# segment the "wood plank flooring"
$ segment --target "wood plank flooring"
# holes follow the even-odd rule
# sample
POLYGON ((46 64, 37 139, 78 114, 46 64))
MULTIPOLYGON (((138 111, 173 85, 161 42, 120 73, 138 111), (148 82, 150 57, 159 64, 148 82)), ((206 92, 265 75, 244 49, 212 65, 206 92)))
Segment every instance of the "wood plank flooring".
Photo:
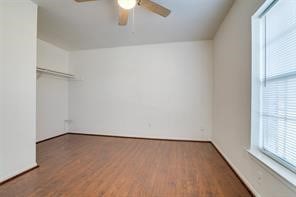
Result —
POLYGON ((94 196, 99 197, 103 196, 126 197, 223 197, 243 197, 252 196, 219 154, 210 143, 185 142, 106 137, 76 135, 70 134, 44 142, 37 145, 37 156, 40 167, 28 173, 0 186, 0 197, 26 196, 35 197, 55 196, 88 197, 94 196))

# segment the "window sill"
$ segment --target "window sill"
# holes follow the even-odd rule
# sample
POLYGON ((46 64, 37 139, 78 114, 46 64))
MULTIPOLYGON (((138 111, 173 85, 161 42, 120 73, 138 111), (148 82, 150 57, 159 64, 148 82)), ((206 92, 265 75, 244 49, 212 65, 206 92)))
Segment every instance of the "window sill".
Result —
POLYGON ((266 168, 267 167, 271 172, 274 175, 281 180, 284 184, 289 186, 289 187, 295 191, 296 191, 296 174, 283 166, 266 155, 260 151, 255 149, 249 149, 248 151, 251 156, 257 161, 259 162, 259 164, 266 168))

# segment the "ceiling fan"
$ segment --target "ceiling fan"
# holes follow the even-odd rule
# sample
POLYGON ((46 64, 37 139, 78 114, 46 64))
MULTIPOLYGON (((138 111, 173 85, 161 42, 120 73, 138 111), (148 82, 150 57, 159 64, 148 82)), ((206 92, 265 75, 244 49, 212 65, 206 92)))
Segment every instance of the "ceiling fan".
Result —
MULTIPOLYGON (((161 16, 166 17, 172 12, 168 9, 150 0, 117 0, 119 7, 119 22, 118 24, 122 26, 127 25, 128 19, 128 11, 136 6, 136 5, 141 6, 161 16)), ((74 0, 79 3, 91 1, 97 1, 95 0, 74 0)))

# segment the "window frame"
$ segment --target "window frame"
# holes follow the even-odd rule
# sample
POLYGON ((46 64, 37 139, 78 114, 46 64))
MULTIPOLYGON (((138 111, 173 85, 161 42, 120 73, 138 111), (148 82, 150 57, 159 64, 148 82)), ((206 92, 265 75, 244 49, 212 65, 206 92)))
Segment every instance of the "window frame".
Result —
POLYGON ((291 165, 287 162, 283 160, 279 157, 268 151, 263 148, 263 133, 261 121, 262 121, 262 109, 263 105, 261 105, 263 100, 262 95, 262 74, 266 68, 265 65, 265 49, 265 21, 261 18, 280 1, 278 0, 266 0, 263 4, 252 17, 252 72, 251 76, 252 82, 251 95, 251 142, 250 149, 247 151, 261 164, 267 168, 284 182, 289 184, 296 192, 296 169, 291 165))

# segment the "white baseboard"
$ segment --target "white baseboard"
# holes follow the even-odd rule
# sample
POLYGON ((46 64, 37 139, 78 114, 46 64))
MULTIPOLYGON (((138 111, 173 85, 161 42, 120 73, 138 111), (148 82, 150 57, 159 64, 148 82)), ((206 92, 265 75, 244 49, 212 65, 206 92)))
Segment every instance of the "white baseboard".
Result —
MULTIPOLYGON (((216 143, 212 141, 207 141, 205 139, 204 142, 211 142, 218 150, 227 161, 232 168, 238 175, 241 179, 247 186, 256 197, 260 197, 259 193, 258 193, 250 183, 248 180, 238 169, 231 161, 228 156, 224 153, 223 149, 216 143)), ((36 162, 33 164, 18 170, 13 173, 7 175, 3 177, 0 177, 0 183, 2 183, 16 176, 34 168, 38 166, 36 162)), ((64 134, 73 134, 92 135, 96 135, 100 136, 100 134, 95 134, 83 132, 76 132, 72 131, 71 132, 67 132, 64 134)), ((116 137, 139 138, 143 138, 145 137, 129 136, 109 135, 111 137, 116 137)), ((193 139, 175 139, 169 138, 163 140, 171 140, 190 141, 196 141, 193 139)), ((146 138, 149 139, 158 139, 162 140, 159 138, 146 138)), ((107 135, 101 134, 103 135, 101 136, 109 136, 107 135)), ((195 140, 198 141, 202 141, 204 140, 195 140)))
POLYGON ((21 174, 34 168, 38 167, 38 166, 36 162, 35 163, 27 166, 21 169, 14 171, 16 172, 10 173, 8 174, 3 177, 0 177, 0 184, 8 180, 21 174))
POLYGON ((261 197, 257 191, 255 189, 250 183, 248 180, 238 169, 231 161, 227 155, 221 150, 223 150, 218 144, 213 141, 212 140, 213 145, 217 148, 224 158, 226 159, 228 163, 235 172, 251 191, 256 197, 261 197))
POLYGON ((198 138, 193 138, 175 137, 155 137, 147 136, 133 135, 129 135, 111 134, 107 134, 99 132, 95 132, 81 131, 68 131, 68 134, 73 134, 90 135, 105 136, 110 137, 114 137, 131 138, 146 139, 163 140, 181 141, 189 141, 206 142, 211 142, 211 140, 210 139, 198 138))

